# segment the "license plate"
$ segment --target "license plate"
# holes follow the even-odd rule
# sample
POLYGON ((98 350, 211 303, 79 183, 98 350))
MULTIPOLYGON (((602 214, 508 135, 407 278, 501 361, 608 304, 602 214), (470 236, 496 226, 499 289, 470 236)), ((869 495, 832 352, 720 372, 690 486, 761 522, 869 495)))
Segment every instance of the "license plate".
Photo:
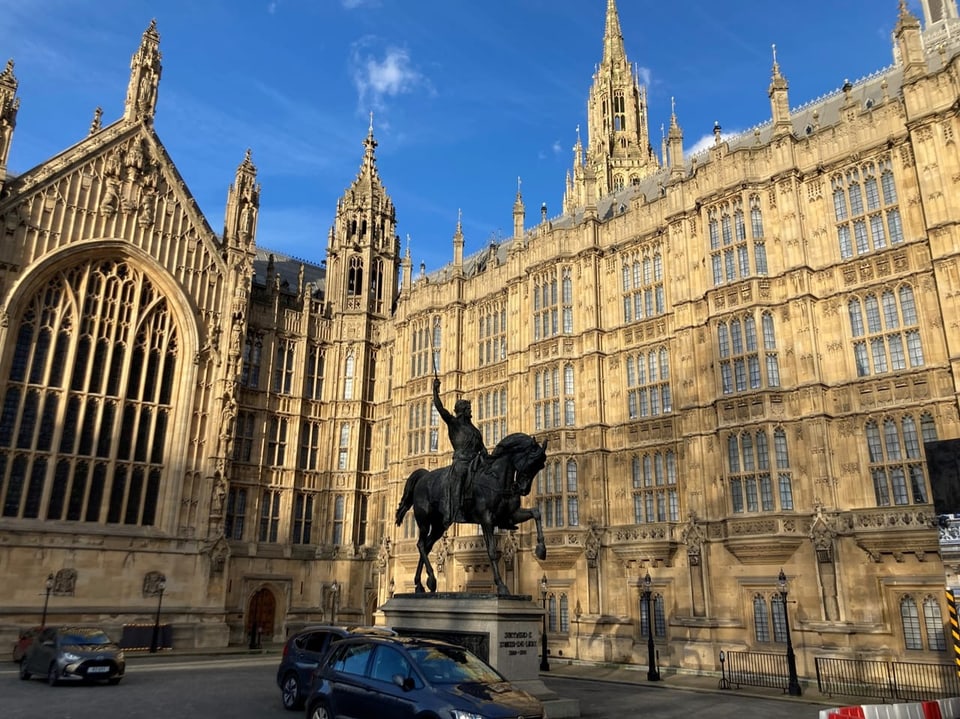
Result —
POLYGON ((95 666, 87 668, 87 673, 104 673, 109 672, 109 667, 103 666, 95 666))

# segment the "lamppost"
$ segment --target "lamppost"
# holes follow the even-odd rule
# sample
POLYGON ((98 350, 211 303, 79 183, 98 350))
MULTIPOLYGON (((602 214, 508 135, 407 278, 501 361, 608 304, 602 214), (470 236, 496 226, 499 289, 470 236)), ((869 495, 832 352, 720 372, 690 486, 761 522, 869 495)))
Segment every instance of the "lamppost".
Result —
POLYGON ((575 658, 579 660, 579 646, 580 626, 580 622, 582 614, 582 607, 578 598, 575 607, 575 618, 577 626, 576 640, 575 653, 575 658))
POLYGON ((336 624, 336 615, 338 607, 338 597, 339 599, 340 586, 335 579, 330 586, 331 598, 331 624, 336 624))
POLYGON ((45 627, 50 594, 54 585, 54 575, 50 572, 45 582, 45 598, 43 608, 41 623, 41 627, 45 627))
POLYGON ((543 622, 541 646, 541 654, 540 671, 549 671, 547 636, 547 600, 548 582, 545 573, 540 580, 540 588, 543 610, 543 622))
POLYGON ((158 596, 158 601, 150 648, 150 653, 154 653, 158 652, 160 624, 160 615, 163 595, 165 590, 165 578, 161 578, 156 585, 156 592, 158 596))
POLYGON ((786 637, 786 653, 789 677, 787 690, 789 695, 794 696, 801 696, 802 692, 798 678, 796 664, 796 659, 792 643, 787 606, 787 580, 784 572, 781 568, 778 578, 779 593, 780 593, 783 605, 783 612, 786 637))
POLYGON ((656 665, 656 658, 654 640, 654 619, 652 609, 652 580, 648 571, 643 580, 643 595, 646 607, 648 630, 648 671, 647 675, 648 681, 659 681, 661 677, 656 665))

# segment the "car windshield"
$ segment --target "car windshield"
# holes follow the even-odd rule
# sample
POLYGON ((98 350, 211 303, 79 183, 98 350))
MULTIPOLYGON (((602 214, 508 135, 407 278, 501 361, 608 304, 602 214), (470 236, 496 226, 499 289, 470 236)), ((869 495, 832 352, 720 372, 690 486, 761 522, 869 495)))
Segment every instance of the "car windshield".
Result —
POLYGON ((470 652, 458 647, 444 646, 411 647, 408 652, 429 682, 444 684, 454 684, 470 682, 477 683, 493 683, 505 681, 498 673, 470 652))
POLYGON ((71 645, 103 645, 112 643, 110 639, 102 630, 96 629, 74 628, 70 628, 61 631, 61 643, 71 645))

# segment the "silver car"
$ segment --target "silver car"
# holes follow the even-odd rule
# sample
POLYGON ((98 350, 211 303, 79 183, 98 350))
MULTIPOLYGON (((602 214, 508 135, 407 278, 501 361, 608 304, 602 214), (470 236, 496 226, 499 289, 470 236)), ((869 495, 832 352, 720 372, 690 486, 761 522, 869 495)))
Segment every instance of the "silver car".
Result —
POLYGON ((85 626, 59 626, 55 627, 45 627, 30 645, 20 663, 20 678, 26 680, 36 675, 45 677, 52 687, 64 680, 101 681, 116 685, 122 678, 125 671, 125 656, 119 646, 100 628, 85 626))

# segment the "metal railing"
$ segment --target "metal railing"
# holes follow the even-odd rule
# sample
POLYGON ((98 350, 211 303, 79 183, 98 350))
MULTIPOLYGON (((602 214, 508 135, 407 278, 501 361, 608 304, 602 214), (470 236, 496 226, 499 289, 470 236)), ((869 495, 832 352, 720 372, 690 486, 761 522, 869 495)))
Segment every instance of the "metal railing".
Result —
POLYGON ((884 700, 914 701, 955 696, 960 696, 960 678, 954 664, 895 662, 817 657, 815 661, 819 692, 828 695, 835 694, 878 698, 884 700))
POLYGON ((726 651, 727 675, 728 681, 737 688, 741 685, 767 687, 780 689, 784 692, 788 690, 789 676, 786 654, 754 652, 726 651))

